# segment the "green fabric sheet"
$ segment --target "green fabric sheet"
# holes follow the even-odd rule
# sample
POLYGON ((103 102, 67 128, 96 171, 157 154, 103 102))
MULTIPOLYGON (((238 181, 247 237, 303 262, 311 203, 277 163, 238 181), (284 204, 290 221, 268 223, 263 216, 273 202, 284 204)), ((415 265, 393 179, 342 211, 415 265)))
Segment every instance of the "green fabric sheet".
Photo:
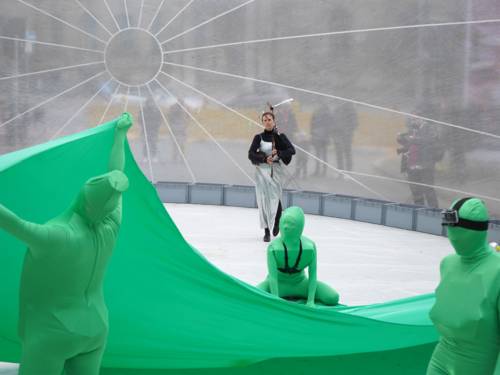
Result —
MULTIPOLYGON (((424 372, 438 336, 428 317, 428 312, 434 301, 432 294, 381 304, 357 307, 313 308, 279 299, 218 270, 184 239, 157 196, 155 189, 142 174, 127 146, 126 172, 131 186, 123 196, 123 220, 118 241, 107 272, 105 283, 106 302, 110 313, 110 333, 102 365, 104 374, 249 374, 253 373, 322 374, 337 370, 344 374, 418 374, 424 372)), ((114 123, 110 122, 83 132, 41 145, 0 156, 0 202, 26 220, 41 223, 67 209, 87 178, 106 172, 109 152, 113 139, 114 123)), ((21 350, 17 333, 18 297, 20 275, 25 249, 23 244, 0 230, 0 361, 19 362, 21 350)))

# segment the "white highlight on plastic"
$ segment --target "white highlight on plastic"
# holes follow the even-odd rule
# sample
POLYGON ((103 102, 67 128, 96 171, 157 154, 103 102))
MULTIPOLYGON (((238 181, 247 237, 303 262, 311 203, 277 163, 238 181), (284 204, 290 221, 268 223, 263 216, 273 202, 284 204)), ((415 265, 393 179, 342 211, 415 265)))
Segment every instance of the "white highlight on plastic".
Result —
POLYGON ((162 41, 162 45, 167 43, 184 35, 217 19, 222 17, 239 9, 255 1, 256 0, 248 0, 248 1, 220 14, 209 19, 176 35, 170 38, 163 42, 162 41))
POLYGON ((188 65, 179 64, 168 62, 164 62, 165 65, 170 65, 214 74, 258 82, 294 90, 307 93, 351 103, 399 115, 423 120, 450 127, 463 130, 469 132, 483 135, 498 139, 500 139, 500 135, 498 135, 461 126, 450 123, 437 120, 426 117, 392 109, 368 103, 347 98, 324 93, 318 91, 306 89, 271 81, 265 80, 229 73, 222 72, 188 65))
POLYGON ((117 29, 117 31, 120 31, 121 29, 107 1, 108 0, 103 0, 106 7, 113 20, 115 25, 117 29))
POLYGON ((415 185, 434 188, 436 189, 443 190, 451 192, 458 193, 465 196, 472 196, 498 202, 500 202, 500 199, 486 195, 478 194, 474 192, 469 192, 461 190, 455 189, 450 188, 438 185, 433 185, 422 183, 413 182, 406 180, 399 179, 378 175, 374 175, 360 172, 346 171, 342 171, 342 172, 360 176, 362 176, 384 180, 406 184, 410 185, 415 185))
MULTIPOLYGON (((191 177, 193 183, 196 183, 196 179, 194 174, 181 147, 180 146, 168 122, 155 97, 154 96, 149 83, 148 82, 147 87, 153 100, 154 100, 155 104, 161 115, 164 123, 167 127, 172 138, 182 158, 191 177)), ((154 80, 158 83, 157 79, 154 80)))
POLYGON ((128 108, 130 92, 130 86, 127 86, 127 91, 125 99, 124 112, 127 112, 128 108))
MULTIPOLYGON (((145 142, 148 161, 149 168, 150 172, 151 182, 154 184, 156 181, 154 175, 152 166, 150 148, 148 138, 147 130, 145 122, 143 107, 143 102, 139 100, 140 109, 141 121, 143 128, 144 138, 145 142)), ((138 89, 139 97, 142 97, 141 89, 139 86, 138 89)))
POLYGON ((65 21, 60 18, 49 13, 37 7, 22 0, 15 0, 31 8, 36 10, 41 13, 54 19, 72 28, 73 29, 78 31, 104 44, 107 42, 103 40, 94 35, 87 32, 65 21))
POLYGON ((104 64, 104 61, 99 61, 97 62, 87 63, 56 68, 27 73, 20 74, 11 76, 3 77, 0 78, 0 81, 11 79, 24 77, 28 76, 41 74, 58 71, 70 69, 78 67, 82 67, 87 66, 99 64, 104 64))
MULTIPOLYGON (((292 143, 297 149, 333 170, 340 174, 344 175, 344 176, 373 194, 383 199, 388 200, 381 194, 349 175, 344 171, 338 169, 332 165, 309 152, 296 143, 292 143)), ((216 99, 203 92, 188 84, 178 79, 173 76, 162 71, 162 75, 163 74, 175 81, 189 88, 212 101, 223 107, 231 112, 255 125, 260 128, 264 128, 261 124, 239 112, 228 106, 216 99)), ((296 185, 298 183, 295 181, 296 185)))
POLYGON ((288 99, 284 100, 274 105, 271 106, 274 108, 275 108, 284 104, 294 101, 293 97, 288 99))
POLYGON ((110 107, 116 96, 121 85, 117 82, 117 86, 110 99, 98 123, 98 124, 102 124, 104 119, 108 112, 110 107))
POLYGON ((140 28, 141 26, 142 17, 143 13, 144 4, 144 0, 141 0, 141 4, 140 4, 138 20, 137 27, 140 28))
POLYGON ((162 0, 155 13, 152 19, 151 20, 150 24, 148 26, 147 30, 150 30, 161 9, 162 8, 165 1, 166 0, 162 0))
MULTIPOLYGON (((205 127, 200 123, 182 103, 178 100, 176 100, 176 105, 179 105, 183 110, 205 133, 219 148, 231 161, 254 185, 256 183, 237 162, 225 149, 205 127)), ((168 95, 173 97, 177 99, 176 97, 172 95, 170 91, 166 88, 157 80, 156 80, 159 85, 168 95)))
POLYGON ((181 13, 191 5, 194 0, 190 0, 183 8, 179 10, 179 12, 166 23, 155 35, 156 36, 157 36, 167 28, 181 13))
POLYGON ((130 28, 130 22, 128 10, 127 5, 127 0, 123 0, 123 2, 125 13, 127 23, 127 27, 130 28))
POLYGON ((21 38, 10 37, 4 36, 0 36, 0 39, 8 40, 17 41, 28 43, 38 44, 43 45, 66 48, 92 52, 103 54, 105 52, 102 50, 98 50, 79 47, 68 45, 57 43, 46 42, 34 40, 25 39, 21 38))
POLYGON ((304 34, 288 36, 259 39, 210 45, 174 50, 166 51, 165 54, 171 54, 175 53, 223 47, 241 45, 287 40, 338 35, 360 33, 369 32, 388 31, 410 29, 416 29, 430 27, 453 26, 464 25, 479 24, 496 23, 500 22, 500 19, 487 19, 489 20, 465 21, 439 23, 421 24, 374 28, 361 29, 347 30, 308 34, 304 34))
POLYGON ((13 117, 1 124, 0 123, 0 128, 4 127, 5 126, 11 122, 24 115, 59 97, 86 83, 107 71, 104 70, 100 72, 81 82, 75 85, 70 88, 65 90, 54 96, 50 98, 45 100, 38 104, 19 114, 13 117))
POLYGON ((100 20, 87 8, 78 0, 75 0, 80 7, 94 19, 94 21, 100 25, 111 37, 112 33, 106 26, 102 24, 100 20))
POLYGON ((80 114, 82 110, 88 106, 92 101, 106 86, 108 84, 113 80, 111 79, 110 79, 103 85, 102 86, 94 95, 69 118, 62 126, 58 131, 54 133, 50 140, 52 140, 58 136, 73 120, 75 118, 80 114))

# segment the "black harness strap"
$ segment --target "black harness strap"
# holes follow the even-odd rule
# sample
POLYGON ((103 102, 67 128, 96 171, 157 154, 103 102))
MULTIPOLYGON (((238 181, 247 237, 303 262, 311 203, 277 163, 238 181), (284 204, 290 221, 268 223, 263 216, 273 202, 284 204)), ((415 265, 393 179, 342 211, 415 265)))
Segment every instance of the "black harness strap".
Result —
POLYGON ((285 253, 285 267, 281 268, 278 268, 279 271, 284 273, 291 274, 298 273, 302 271, 297 269, 297 268, 300 262, 303 251, 302 244, 300 240, 299 253, 295 263, 293 267, 289 267, 289 262, 288 251, 286 246, 284 242, 283 241, 283 245, 285 253))

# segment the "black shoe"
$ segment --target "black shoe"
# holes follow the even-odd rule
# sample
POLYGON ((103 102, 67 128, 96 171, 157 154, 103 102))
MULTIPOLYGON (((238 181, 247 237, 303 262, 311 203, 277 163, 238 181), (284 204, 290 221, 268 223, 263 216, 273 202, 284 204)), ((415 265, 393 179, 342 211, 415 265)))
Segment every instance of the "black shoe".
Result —
POLYGON ((273 234, 274 238, 275 237, 279 234, 279 223, 275 223, 272 234, 273 234))
POLYGON ((263 238, 263 241, 266 242, 270 242, 270 232, 268 228, 265 229, 265 234, 263 238))

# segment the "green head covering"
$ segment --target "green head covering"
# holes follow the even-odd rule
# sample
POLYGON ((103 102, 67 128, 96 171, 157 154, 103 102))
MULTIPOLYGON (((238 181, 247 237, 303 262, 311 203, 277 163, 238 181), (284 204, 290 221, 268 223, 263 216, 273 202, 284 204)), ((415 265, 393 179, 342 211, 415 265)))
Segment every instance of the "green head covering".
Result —
MULTIPOLYGON (((466 257, 473 257, 487 250, 487 230, 477 230, 469 229, 458 226, 448 226, 448 237, 457 254, 466 257)), ((459 218, 465 219, 477 222, 487 221, 489 217, 487 208, 482 200, 475 198, 470 198, 461 206, 458 212, 459 218)), ((453 209, 458 200, 453 203, 451 207, 453 209)))
POLYGON ((282 214, 279 225, 280 226, 281 236, 285 241, 293 241, 298 240, 301 236, 304 228, 304 224, 305 220, 303 210, 299 207, 293 206, 286 209, 282 214))
POLYGON ((118 205, 121 193, 127 190, 129 184, 128 179, 124 173, 118 170, 114 170, 105 174, 91 178, 85 184, 81 190, 76 203, 76 211, 85 219, 90 223, 98 223, 115 209, 118 205))

